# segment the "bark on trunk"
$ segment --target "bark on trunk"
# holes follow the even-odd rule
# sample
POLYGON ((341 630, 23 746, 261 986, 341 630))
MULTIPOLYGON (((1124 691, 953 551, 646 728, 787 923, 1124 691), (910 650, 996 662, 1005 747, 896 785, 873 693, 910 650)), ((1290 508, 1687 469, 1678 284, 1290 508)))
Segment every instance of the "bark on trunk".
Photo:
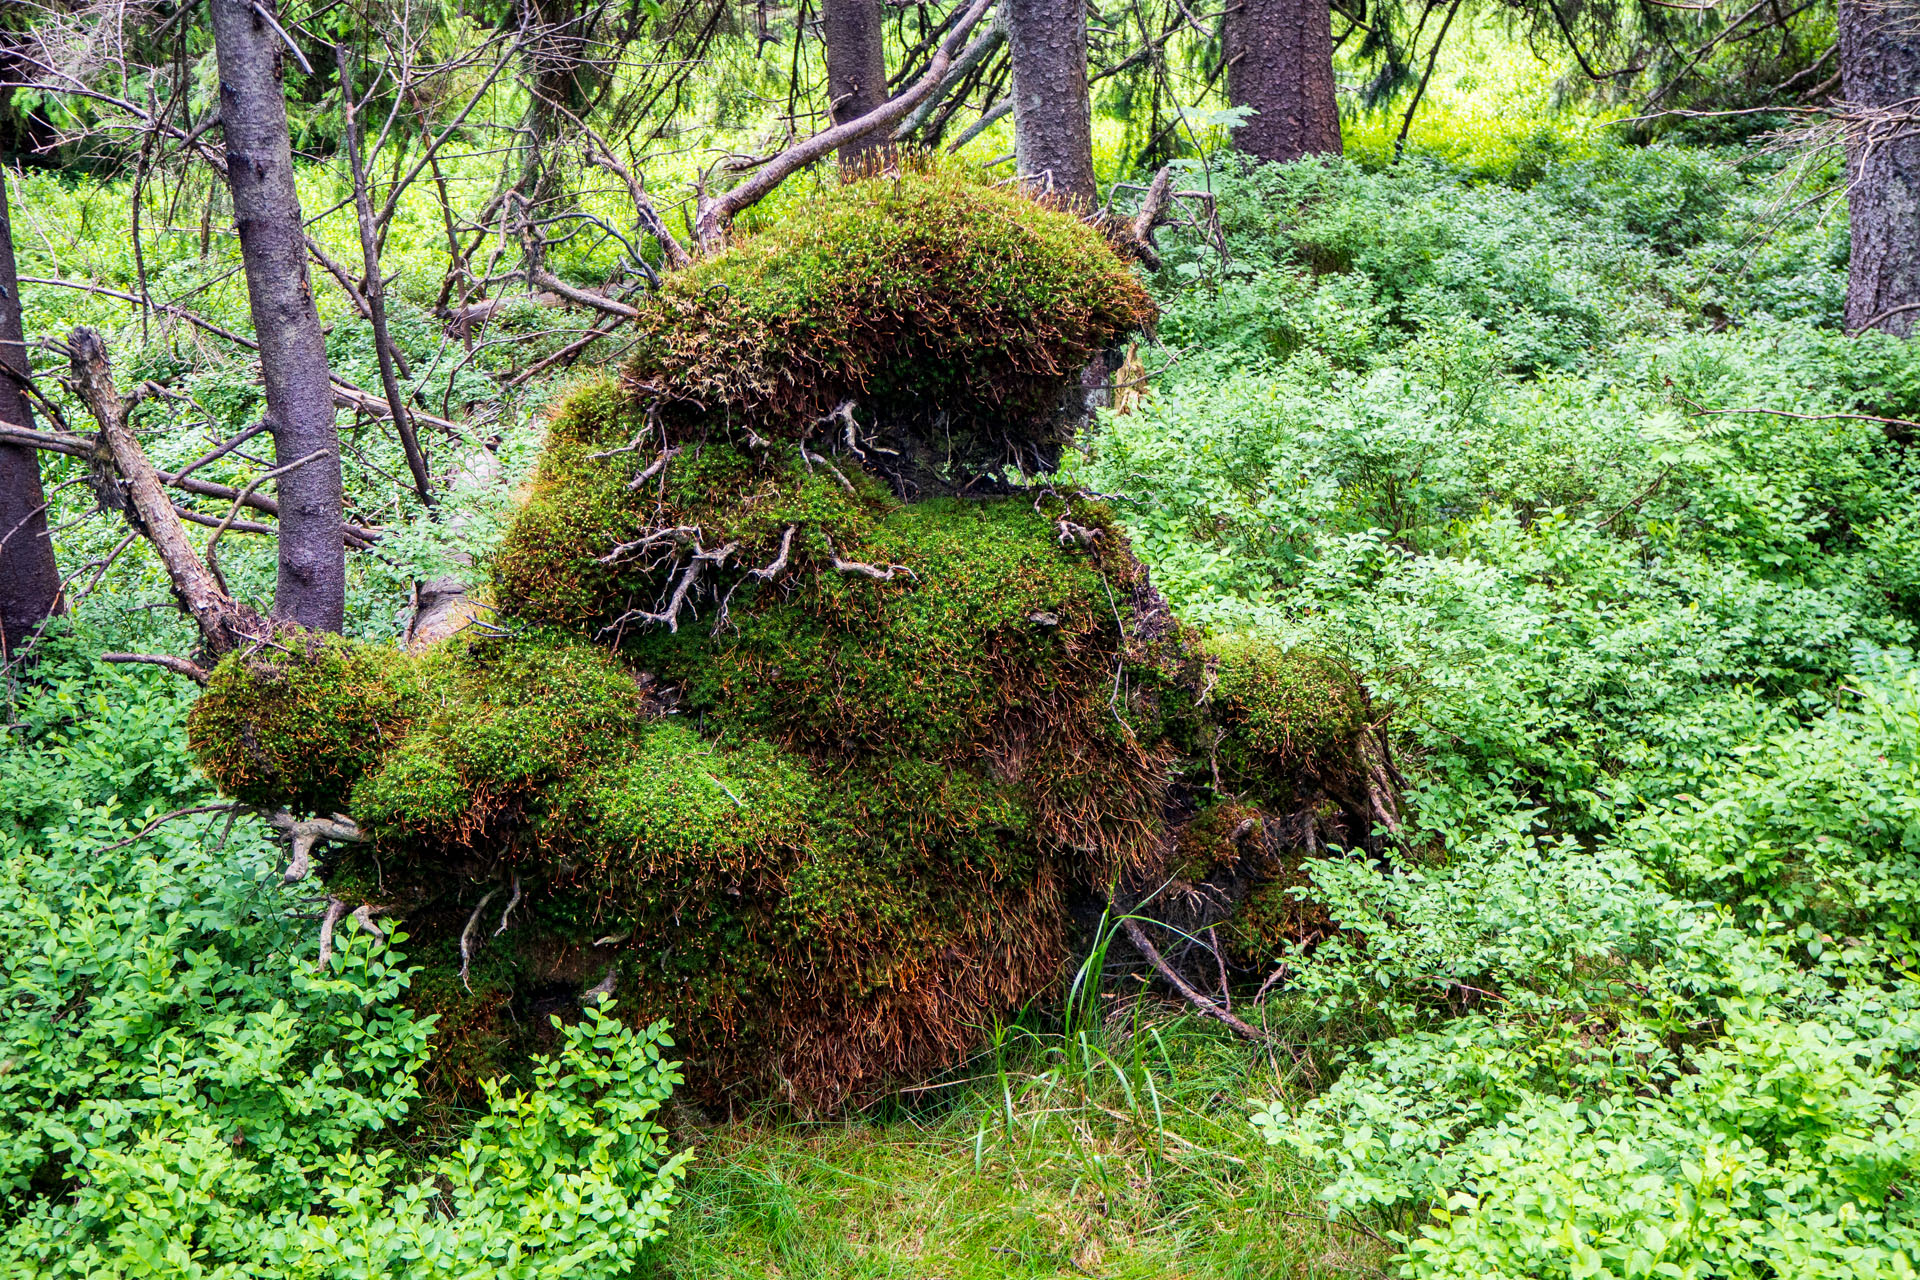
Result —
MULTIPOLYGON (((859 118, 883 104, 888 96, 880 0, 823 0, 822 31, 825 40, 831 122, 836 125, 859 118)), ((856 162, 867 152, 888 145, 885 132, 873 132, 854 139, 838 150, 841 164, 856 162)))
POLYGON ((1236 149, 1265 162, 1286 162, 1317 154, 1338 154, 1342 149, 1332 61, 1331 11, 1325 0, 1239 0, 1227 7, 1224 31, 1229 101, 1234 105, 1252 108, 1254 113, 1233 135, 1236 149))
MULTIPOLYGON (((60 606, 60 581, 45 515, 45 501, 36 449, 17 446, 0 446, 0 657, 5 657, 60 606)), ((0 174, 0 421, 23 427, 33 426, 29 406, 20 381, 30 371, 24 341, 4 176, 0 174)))
POLYGON ((1017 168, 1031 188, 1052 192, 1088 208, 1098 200, 1091 156, 1090 106, 1087 73, 1087 38, 1083 0, 1006 0, 1011 51, 1017 168))
POLYGON ((227 167, 277 460, 284 464, 324 449, 332 456, 299 468, 276 482, 280 509, 278 577, 274 613, 313 630, 339 631, 343 622, 345 589, 342 486, 333 405, 323 338, 311 288, 281 81, 279 39, 247 0, 210 0, 218 64, 227 167))
POLYGON ((548 207, 564 193, 553 150, 565 117, 561 111, 581 108, 590 74, 587 60, 591 50, 578 0, 524 0, 522 19, 529 36, 527 46, 532 93, 526 116, 530 144, 518 189, 533 204, 536 217, 551 211, 548 207))
POLYGON ((1845 1, 1840 5, 1838 33, 1842 96, 1851 115, 1857 116, 1847 147, 1851 248, 1845 324, 1852 332, 1876 327, 1900 336, 1911 336, 1920 324, 1920 118, 1920 6, 1845 1))

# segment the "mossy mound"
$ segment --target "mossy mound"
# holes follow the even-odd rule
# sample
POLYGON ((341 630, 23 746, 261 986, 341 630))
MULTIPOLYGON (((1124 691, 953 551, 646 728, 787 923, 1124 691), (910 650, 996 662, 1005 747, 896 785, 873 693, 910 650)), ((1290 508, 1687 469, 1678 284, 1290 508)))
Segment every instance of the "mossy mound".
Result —
POLYGON ((203 768, 230 795, 255 806, 329 813, 346 809, 349 789, 392 743, 415 712, 419 699, 397 654, 313 633, 286 633, 271 644, 228 656, 214 671, 189 723, 189 745, 203 768))
POLYGON ((204 768, 227 790, 259 802, 348 811, 370 839, 329 848, 320 865, 330 893, 402 915, 424 972, 415 997, 448 1027, 433 1085, 459 1091, 535 1049, 547 1017, 610 989, 633 1018, 671 1017, 697 1094, 711 1101, 772 1095, 820 1109, 956 1064, 990 1023, 1043 994, 1063 970, 1077 908, 1133 899, 1170 875, 1241 882, 1266 873, 1278 844, 1350 769, 1365 699, 1334 663, 1235 640, 1208 648, 1173 620, 1101 504, 1052 490, 907 501, 864 416, 837 438, 807 439, 812 416, 845 394, 875 413, 937 413, 1040 435, 1084 355, 1145 315, 1144 297, 1099 237, 1058 212, 933 171, 857 182, 669 283, 644 320, 642 357, 625 379, 580 388, 556 416, 532 489, 491 567, 498 618, 414 657, 304 639, 222 663, 193 721, 204 768))
POLYGON ((841 405, 852 401, 860 435, 873 435, 897 466, 913 446, 939 454, 939 464, 974 469, 996 452, 1055 445, 1062 394, 1092 357, 1156 314, 1148 294, 1099 233, 1072 215, 1007 189, 987 186, 955 169, 909 164, 897 172, 851 181, 803 201, 779 223, 673 276, 642 307, 628 381, 682 431, 746 426, 763 436, 796 440, 845 434, 849 424, 824 421, 841 405))
POLYGON ((1208 697, 1221 732, 1215 750, 1218 769, 1234 790, 1254 792, 1270 800, 1289 798, 1270 793, 1276 782, 1327 782, 1320 772, 1328 765, 1344 773, 1355 764, 1348 752, 1328 750, 1353 741, 1361 732, 1368 712, 1365 697, 1354 674, 1327 656, 1307 650, 1287 650, 1259 635, 1239 634, 1211 640, 1205 646, 1209 669, 1208 697))

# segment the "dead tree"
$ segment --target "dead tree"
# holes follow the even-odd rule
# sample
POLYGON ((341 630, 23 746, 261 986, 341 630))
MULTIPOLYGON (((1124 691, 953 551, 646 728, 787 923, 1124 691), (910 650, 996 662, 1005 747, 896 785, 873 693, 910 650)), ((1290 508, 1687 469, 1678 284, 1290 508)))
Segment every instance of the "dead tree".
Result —
MULTIPOLYGON (((214 573, 197 556, 187 539, 183 524, 128 424, 136 399, 121 395, 114 383, 104 343, 94 329, 76 328, 68 338, 72 390, 88 407, 99 425, 100 438, 118 476, 119 501, 130 524, 150 542, 165 568, 177 604, 199 627, 205 649, 216 657, 265 632, 262 623, 231 597, 214 573)), ((106 655, 111 660, 144 661, 144 655, 106 655)), ((318 457, 300 460, 285 471, 321 461, 318 457)), ((189 670, 182 673, 204 681, 189 670)))
MULTIPOLYGON (((46 520, 46 503, 36 449, 0 443, 0 657, 5 657, 60 607, 61 584, 46 520)), ((0 421, 23 429, 33 426, 27 393, 30 370, 25 347, 4 175, 0 175, 0 421)))
POLYGON ((1037 190, 1048 192, 1087 208, 1098 200, 1092 160, 1086 16, 1083 0, 1006 0, 1012 66, 1016 161, 1022 179, 1037 190))
POLYGON ((285 45, 260 4, 251 0, 209 0, 216 46, 227 177, 233 202, 277 461, 284 463, 320 452, 325 457, 278 480, 280 512, 276 616, 316 630, 338 631, 343 624, 345 592, 342 477, 324 342, 307 268, 308 248, 295 184, 280 65, 285 45))
MULTIPOLYGON (((880 0, 823 0, 822 27, 826 48, 830 120, 837 125, 861 118, 881 106, 887 100, 887 82, 880 0)), ((838 149, 842 164, 855 162, 869 150, 886 145, 886 135, 876 131, 856 136, 838 149)))
POLYGON ((1846 143, 1851 249, 1845 323, 1850 332, 1879 328, 1900 336, 1912 335, 1920 321, 1920 5, 1910 0, 1876 4, 1873 0, 1842 0, 1839 10, 1838 45, 1842 95, 1849 120, 1846 143))
POLYGON ((1261 161, 1286 162, 1317 154, 1338 154, 1342 149, 1332 58, 1331 12, 1325 0, 1240 0, 1227 6, 1224 25, 1228 96, 1232 106, 1250 108, 1252 115, 1234 134, 1234 145, 1240 151, 1261 161))

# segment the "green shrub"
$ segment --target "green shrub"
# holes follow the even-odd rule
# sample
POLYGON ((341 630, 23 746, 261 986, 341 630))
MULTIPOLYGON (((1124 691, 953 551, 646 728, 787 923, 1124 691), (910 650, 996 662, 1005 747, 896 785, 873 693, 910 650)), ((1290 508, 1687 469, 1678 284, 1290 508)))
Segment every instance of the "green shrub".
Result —
MULTIPOLYGON (((154 825, 161 812, 211 803, 183 745, 187 701, 165 679, 46 655, 35 675, 41 687, 18 705, 19 735, 0 759, 0 886, 9 904, 0 933, 0 1271, 19 1276, 396 1276, 622 1274, 662 1230, 684 1156, 668 1156, 653 1116, 677 1079, 661 1026, 634 1032, 597 1010, 556 1034, 557 1056, 536 1062, 525 1094, 490 1080, 482 1091, 487 1110, 451 1152, 426 1157, 404 1140, 418 1097, 415 1074, 433 1053, 434 1022, 404 1003, 412 972, 392 945, 340 926, 329 964, 316 966, 317 932, 307 886, 282 887, 279 851, 258 819, 232 812, 191 813, 154 825)), ((322 668, 342 661, 331 646, 302 653, 322 668)))

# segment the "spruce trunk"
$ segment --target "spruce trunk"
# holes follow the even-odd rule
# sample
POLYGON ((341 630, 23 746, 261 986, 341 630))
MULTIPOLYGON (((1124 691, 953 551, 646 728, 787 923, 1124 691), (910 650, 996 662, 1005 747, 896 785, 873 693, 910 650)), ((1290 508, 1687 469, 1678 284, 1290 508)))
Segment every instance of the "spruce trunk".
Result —
POLYGON ((1053 193, 1086 208, 1098 200, 1092 163, 1085 13, 1082 0, 1006 0, 1013 75, 1016 164, 1028 186, 1053 193))
MULTIPOLYGON (((838 125, 858 118, 880 106, 888 97, 880 0, 825 0, 822 13, 832 123, 838 125)), ((868 151, 887 145, 887 131, 875 130, 851 141, 838 150, 841 163, 855 162, 868 151)))
POLYGON ((1846 149, 1851 248, 1845 323, 1850 332, 1874 328, 1909 337, 1920 323, 1920 110, 1920 6, 1844 0, 1839 9, 1839 52, 1843 99, 1854 117, 1846 149))
POLYGON ((278 577, 274 609, 276 617, 316 630, 339 631, 343 623, 345 587, 342 484, 333 403, 322 332, 310 281, 302 216, 296 188, 282 85, 280 37, 246 0, 210 0, 217 54, 228 182, 231 191, 277 462, 284 464, 322 450, 331 454, 276 480, 280 510, 278 577))
MULTIPOLYGON (((0 444, 0 657, 9 653, 60 606, 60 579, 48 530, 37 450, 0 444)), ((0 175, 0 422, 32 427, 31 412, 22 386, 29 369, 24 340, 4 175, 0 175)))
POLYGON ((1251 108, 1253 113, 1234 135, 1236 149, 1265 162, 1286 162, 1317 154, 1338 154, 1342 149, 1332 61, 1331 12, 1325 0, 1241 0, 1227 8, 1225 22, 1228 92, 1231 105, 1251 108))

